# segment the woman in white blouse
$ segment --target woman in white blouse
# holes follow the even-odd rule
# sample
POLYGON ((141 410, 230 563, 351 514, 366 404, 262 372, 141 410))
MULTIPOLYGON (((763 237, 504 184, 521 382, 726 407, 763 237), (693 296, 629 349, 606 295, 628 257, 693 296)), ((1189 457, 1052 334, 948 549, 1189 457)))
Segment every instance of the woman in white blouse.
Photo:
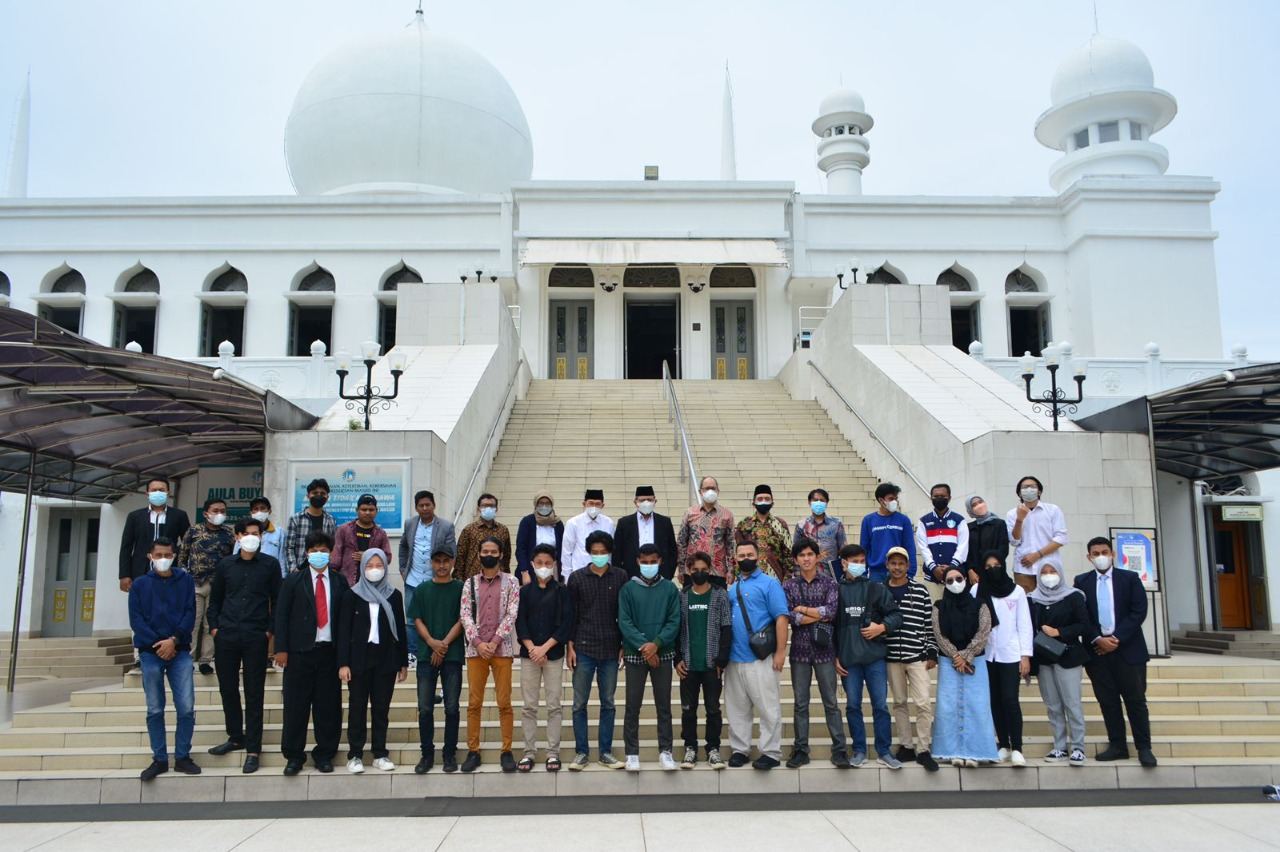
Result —
POLYGON ((984 557, 978 585, 972 592, 979 598, 987 602, 993 614, 993 625, 986 649, 987 670, 990 689, 992 714, 997 736, 999 762, 1011 762, 1016 767, 1025 767, 1026 763, 1023 753, 1023 724, 1018 692, 1020 679, 1028 677, 1033 653, 1033 627, 1026 593, 1009 575, 1004 560, 992 552, 984 557))

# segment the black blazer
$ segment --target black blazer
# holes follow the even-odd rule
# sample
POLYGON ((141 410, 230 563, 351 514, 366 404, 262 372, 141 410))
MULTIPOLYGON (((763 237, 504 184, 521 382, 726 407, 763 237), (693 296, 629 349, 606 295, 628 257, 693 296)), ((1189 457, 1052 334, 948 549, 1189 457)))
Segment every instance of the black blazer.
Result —
POLYGON ((1007 563, 1010 545, 1007 528, 1003 519, 998 518, 993 521, 981 524, 973 520, 968 523, 969 537, 969 548, 965 567, 980 574, 985 554, 992 551, 997 553, 1003 563, 1007 563))
MULTIPOLYGON (((1115 652, 1123 661, 1132 665, 1144 664, 1150 659, 1142 628, 1148 611, 1148 601, 1146 591, 1137 573, 1112 566, 1111 571, 1113 575, 1112 584, 1114 597, 1115 623, 1114 637, 1119 640, 1119 646, 1115 652)), ((1092 654, 1092 639, 1101 634, 1097 596, 1097 571, 1090 570, 1075 577, 1074 586, 1082 591, 1085 595, 1092 633, 1088 638, 1092 654)))
MULTIPOLYGON (((629 578, 639 576, 637 557, 640 545, 639 540, 638 521, 634 511, 618 519, 614 534, 615 547, 613 563, 627 572, 629 578)), ((653 515, 654 533, 654 544, 659 551, 661 560, 660 575, 668 579, 673 579, 677 568, 677 551, 675 534, 670 517, 660 514, 655 511, 653 515)))
MULTIPOLYGON (((531 561, 534 548, 537 546, 536 519, 535 514, 531 513, 522 518, 518 527, 515 549, 516 565, 516 577, 524 584, 526 574, 530 579, 531 583, 533 578, 531 561)), ((554 527, 555 533, 555 546, 557 563, 559 563, 565 524, 558 520, 554 527)))
MULTIPOLYGON (((148 554, 156 534, 149 517, 151 508, 145 507, 129 512, 126 517, 122 534, 119 556, 119 579, 137 579, 150 569, 148 554)), ((172 541, 176 552, 179 541, 191 525, 188 515, 184 510, 171 506, 166 509, 165 522, 159 527, 159 535, 172 541)))
POLYGON ((407 633, 402 593, 394 589, 389 601, 396 621, 397 634, 394 640, 385 610, 379 605, 379 642, 377 646, 369 646, 368 637, 371 628, 369 603, 351 590, 343 596, 336 624, 337 663, 339 667, 348 666, 359 672, 374 669, 384 675, 408 666, 407 633), (376 656, 372 656, 372 647, 376 647, 376 656))
MULTIPOLYGON (((278 653, 304 652, 312 650, 315 646, 316 620, 315 596, 312 578, 313 570, 308 567, 291 573, 282 582, 275 612, 276 622, 274 651, 278 653)), ((328 572, 332 599, 328 603, 334 641, 337 642, 337 622, 344 596, 351 594, 345 578, 331 567, 328 572)))

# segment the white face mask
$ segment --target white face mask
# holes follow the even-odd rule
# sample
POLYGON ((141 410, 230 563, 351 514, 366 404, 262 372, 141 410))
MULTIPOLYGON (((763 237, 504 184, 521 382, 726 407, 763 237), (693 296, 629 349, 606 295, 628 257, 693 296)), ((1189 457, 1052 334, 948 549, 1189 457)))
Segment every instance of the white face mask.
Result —
POLYGON ((260 536, 252 534, 244 534, 240 540, 240 546, 242 550, 249 553, 253 553, 259 550, 261 542, 260 536))
POLYGON ((262 523, 266 523, 269 518, 269 512, 260 511, 252 513, 250 517, 262 523))
POLYGON ((1061 576, 1055 573, 1056 574, 1047 574, 1042 576, 1041 581, 1045 587, 1051 590, 1055 589, 1061 584, 1061 576))
POLYGON ((595 520, 598 516, 600 512, 599 508, 595 506, 590 506, 586 508, 586 514, 591 520, 595 520))
POLYGON ((1108 555, 1100 555, 1090 559, 1094 567, 1099 573, 1104 573, 1112 567, 1112 557, 1108 555))
POLYGON ((554 572, 554 568, 550 567, 534 567, 534 572, 537 578, 544 581, 550 579, 554 572))
POLYGON ((209 521, 212 525, 219 526, 225 524, 227 516, 223 513, 218 513, 207 516, 209 521))
POLYGON ((173 558, 160 558, 151 560, 151 564, 156 572, 162 574, 168 574, 173 561, 173 558))
POLYGON ((963 580, 957 579, 946 584, 947 589, 953 593, 958 594, 962 593, 965 588, 965 583, 963 580))
POLYGON ((718 498, 718 492, 714 489, 708 489, 702 492, 702 498, 705 504, 715 504, 718 498))
POLYGON ((380 583, 385 576, 385 568, 377 567, 372 568, 367 568, 364 573, 367 580, 371 583, 380 583))
POLYGON ((1039 497, 1039 490, 1033 487, 1026 488, 1023 488, 1020 492, 1020 497, 1024 503, 1028 503, 1036 501, 1039 497))
POLYGON ((651 514, 654 510, 655 505, 654 501, 648 500, 644 500, 639 503, 638 506, 640 512, 645 515, 651 514))
POLYGON ((544 504, 536 506, 536 511, 539 516, 545 517, 550 515, 553 510, 553 506, 544 504))
POLYGON ((895 500, 891 500, 886 502, 885 507, 888 512, 893 513, 897 512, 899 509, 899 501, 895 500))

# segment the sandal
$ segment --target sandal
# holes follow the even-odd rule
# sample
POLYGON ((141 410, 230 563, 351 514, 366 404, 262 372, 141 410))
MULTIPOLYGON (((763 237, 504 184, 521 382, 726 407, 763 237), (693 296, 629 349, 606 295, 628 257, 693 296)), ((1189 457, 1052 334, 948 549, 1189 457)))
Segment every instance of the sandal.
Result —
POLYGON ((531 771, 534 763, 533 758, 525 756, 517 764, 517 769, 519 772, 526 773, 531 771))
POLYGON ((560 770, 561 766, 561 761, 556 757, 549 757, 546 761, 545 767, 548 772, 556 772, 560 770))

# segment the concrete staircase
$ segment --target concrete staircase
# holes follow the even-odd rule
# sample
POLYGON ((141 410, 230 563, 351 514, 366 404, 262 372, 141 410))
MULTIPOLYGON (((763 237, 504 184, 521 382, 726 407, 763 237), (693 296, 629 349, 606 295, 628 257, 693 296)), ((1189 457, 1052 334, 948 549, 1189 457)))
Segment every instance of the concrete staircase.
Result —
MULTIPOLYGON (((23 638, 19 639, 17 681, 58 678, 108 678, 118 676, 133 662, 131 636, 127 633, 69 638, 23 638)), ((9 641, 5 638, 0 656, 0 681, 7 680, 9 657, 9 641)))
POLYGON ((1228 655, 1260 659, 1280 660, 1280 633, 1269 631, 1182 631, 1171 639, 1171 647, 1175 650, 1211 654, 1228 655))

